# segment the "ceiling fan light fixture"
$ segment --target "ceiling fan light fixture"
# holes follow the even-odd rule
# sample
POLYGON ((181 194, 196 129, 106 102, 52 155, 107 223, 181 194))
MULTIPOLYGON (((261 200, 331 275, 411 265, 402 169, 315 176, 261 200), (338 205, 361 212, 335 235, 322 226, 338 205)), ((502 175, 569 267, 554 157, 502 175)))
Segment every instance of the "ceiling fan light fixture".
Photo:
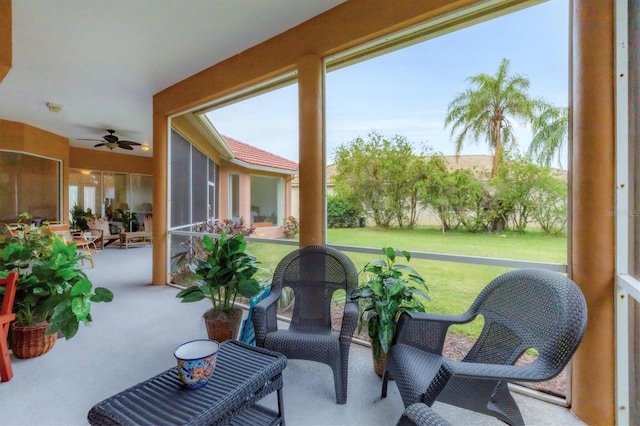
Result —
POLYGON ((108 142, 104 145, 111 150, 116 149, 114 148, 118 147, 118 143, 114 142, 108 142))
POLYGON ((63 107, 63 105, 57 104, 51 102, 47 102, 46 105, 49 110, 50 111, 56 113, 60 112, 63 107))
POLYGON ((145 152, 149 151, 150 150, 150 146, 148 144, 144 144, 141 146, 141 150, 145 152))

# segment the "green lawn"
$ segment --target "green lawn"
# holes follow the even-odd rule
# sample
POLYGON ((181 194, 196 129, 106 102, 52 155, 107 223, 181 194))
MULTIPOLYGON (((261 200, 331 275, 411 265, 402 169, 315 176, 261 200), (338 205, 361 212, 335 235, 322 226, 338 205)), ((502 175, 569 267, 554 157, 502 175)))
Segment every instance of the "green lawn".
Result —
MULTIPOLYGON (((545 236, 537 232, 493 234, 457 232, 449 232, 443 235, 440 229, 426 227, 413 230, 386 230, 374 228, 328 229, 328 244, 379 248, 387 246, 410 251, 432 252, 559 263, 566 263, 567 255, 567 242, 566 237, 545 236)), ((425 303, 428 312, 448 314, 459 314, 466 310, 484 286, 494 278, 509 269, 487 266, 468 265, 459 263, 413 259, 409 264, 420 272, 428 284, 431 300, 425 303)), ((249 249, 258 259, 266 270, 272 272, 279 260, 296 247, 270 244, 251 243, 249 249)), ((370 260, 377 257, 367 254, 347 252, 359 271, 370 260)), ((457 330, 471 336, 477 336, 481 326, 480 320, 469 326, 457 330)))

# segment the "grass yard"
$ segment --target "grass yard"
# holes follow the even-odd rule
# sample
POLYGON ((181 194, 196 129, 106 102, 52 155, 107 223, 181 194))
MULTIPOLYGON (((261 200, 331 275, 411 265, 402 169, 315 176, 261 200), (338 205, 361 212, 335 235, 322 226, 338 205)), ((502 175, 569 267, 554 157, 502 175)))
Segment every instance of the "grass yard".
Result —
MULTIPOLYGON (((430 252, 560 263, 567 263, 567 242, 566 237, 545 236, 537 232, 492 234, 459 232, 449 232, 443 235, 440 229, 432 227, 422 227, 412 230, 365 228, 341 229, 328 229, 328 244, 378 248, 385 246, 411 251, 430 252)), ((460 314, 466 310, 484 286, 494 278, 509 269, 487 266, 470 265, 460 263, 412 259, 409 264, 423 276, 428 285, 431 300, 425 303, 428 312, 448 314, 460 314)), ((249 251, 257 257, 265 271, 265 275, 272 273, 279 260, 296 247, 258 243, 250 243, 249 251)), ((360 271, 365 264, 376 257, 368 254, 346 252, 360 271)), ((456 331, 472 337, 478 336, 482 324, 480 319, 471 325, 457 328, 456 331)))

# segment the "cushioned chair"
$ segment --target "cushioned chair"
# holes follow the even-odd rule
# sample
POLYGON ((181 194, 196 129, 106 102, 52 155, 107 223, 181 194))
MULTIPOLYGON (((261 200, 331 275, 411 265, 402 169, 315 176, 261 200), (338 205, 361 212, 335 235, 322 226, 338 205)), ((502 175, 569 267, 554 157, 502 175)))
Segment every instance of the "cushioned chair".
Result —
POLYGON ((0 286, 4 286, 5 289, 0 310, 0 379, 4 382, 11 380, 13 376, 8 349, 7 341, 10 324, 17 316, 12 313, 19 274, 15 271, 11 271, 6 278, 0 279, 0 286))
POLYGON ((275 269, 271 287, 271 294, 255 306, 253 312, 253 321, 257 345, 285 354, 288 358, 317 361, 329 365, 333 371, 336 399, 338 404, 345 404, 347 399, 348 359, 351 340, 357 324, 358 310, 356 303, 350 300, 350 293, 358 287, 358 273, 350 259, 340 251, 326 246, 307 246, 294 251, 281 260, 275 269), (291 287, 295 296, 295 301, 289 330, 278 330, 276 314, 278 300, 281 296, 283 287, 291 287), (346 290, 346 300, 340 333, 332 332, 331 317, 331 299, 334 292, 339 289, 346 290))
POLYGON ((548 380, 559 374, 569 361, 582 339, 587 320, 587 309, 583 295, 575 283, 563 275, 543 270, 524 269, 508 272, 496 278, 483 289, 467 312, 458 316, 448 316, 425 314, 403 314, 400 318, 393 345, 389 352, 383 377, 382 396, 386 396, 389 373, 395 380, 406 408, 416 402, 423 402, 431 406, 435 400, 496 417, 509 424, 518 425, 525 424, 519 409, 508 389, 507 381, 536 382, 548 380), (478 316, 483 316, 484 324, 479 339, 460 363, 441 356, 447 330, 450 325, 468 323, 478 316), (532 348, 537 350, 537 359, 528 365, 515 365, 523 353, 532 348))

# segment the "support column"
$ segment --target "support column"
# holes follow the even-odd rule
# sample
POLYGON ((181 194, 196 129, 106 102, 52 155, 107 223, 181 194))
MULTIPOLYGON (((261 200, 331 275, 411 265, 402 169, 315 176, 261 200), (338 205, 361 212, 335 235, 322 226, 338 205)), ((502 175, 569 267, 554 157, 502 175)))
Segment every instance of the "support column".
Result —
POLYGON ((325 244, 326 240, 325 175, 326 165, 324 143, 324 122, 323 118, 324 108, 324 71, 322 58, 315 55, 305 55, 298 61, 299 121, 299 190, 300 216, 299 220, 300 234, 300 246, 325 244))
POLYGON ((153 213, 152 232, 153 236, 152 267, 152 285, 164 285, 168 283, 167 277, 169 273, 167 260, 168 246, 167 248, 168 204, 168 192, 169 188, 168 175, 168 119, 165 115, 153 114, 153 213))
POLYGON ((572 217, 570 266, 573 278, 584 293, 588 308, 588 322, 585 336, 572 361, 571 381, 572 387, 572 411, 588 424, 610 425, 615 423, 615 319, 614 315, 615 237, 614 215, 605 213, 614 211, 615 160, 614 67, 614 1, 574 0, 571 9, 572 26, 571 33, 572 63, 571 68, 572 138, 571 185, 572 217))

